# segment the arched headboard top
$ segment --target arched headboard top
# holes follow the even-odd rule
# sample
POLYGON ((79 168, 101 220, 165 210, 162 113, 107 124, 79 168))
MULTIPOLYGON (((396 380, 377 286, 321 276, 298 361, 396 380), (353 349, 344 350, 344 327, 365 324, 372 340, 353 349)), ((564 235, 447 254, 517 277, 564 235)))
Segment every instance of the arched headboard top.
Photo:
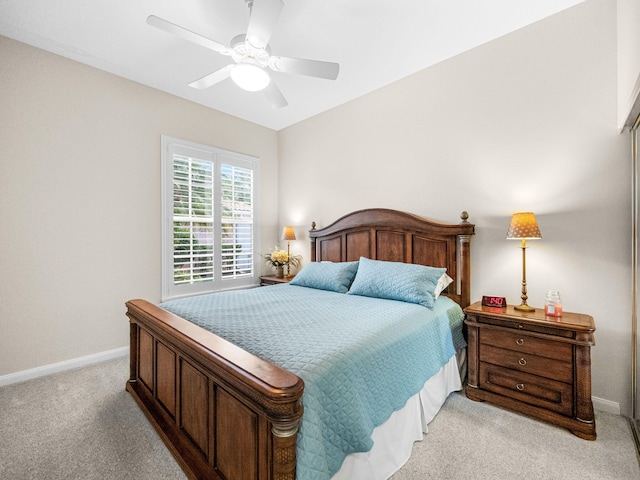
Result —
POLYGON ((356 211, 346 214, 326 227, 316 230, 314 227, 310 232, 310 238, 315 238, 326 235, 353 227, 372 226, 391 227, 396 227, 404 229, 414 228, 418 230, 427 231, 440 234, 460 234, 473 235, 475 226, 467 221, 468 215, 466 211, 463 211, 460 216, 462 221, 456 224, 449 224, 440 222, 406 212, 391 209, 381 208, 371 208, 356 211))
POLYGON ((401 211, 381 208, 373 208, 356 211, 343 216, 328 226, 320 229, 315 229, 315 224, 309 232, 311 243, 311 261, 330 261, 337 262, 354 261, 362 257, 379 260, 400 262, 447 268, 447 273, 455 280, 445 293, 465 308, 470 302, 470 236, 474 234, 475 226, 467 221, 469 215, 462 211, 460 223, 450 224, 439 222, 401 211))

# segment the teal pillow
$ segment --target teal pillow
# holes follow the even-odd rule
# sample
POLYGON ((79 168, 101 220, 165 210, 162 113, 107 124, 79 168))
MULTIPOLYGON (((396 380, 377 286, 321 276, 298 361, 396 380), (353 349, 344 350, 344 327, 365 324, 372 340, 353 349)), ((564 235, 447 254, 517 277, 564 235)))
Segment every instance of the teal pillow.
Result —
POLYGON ((438 268, 406 263, 371 260, 361 256, 357 273, 348 294, 396 300, 423 305, 429 308, 433 308, 435 291, 439 280, 446 271, 446 268, 438 268))
POLYGON ((310 262, 291 280, 290 285, 295 285, 319 289, 332 291, 340 293, 346 293, 349 289, 358 268, 358 262, 310 262))

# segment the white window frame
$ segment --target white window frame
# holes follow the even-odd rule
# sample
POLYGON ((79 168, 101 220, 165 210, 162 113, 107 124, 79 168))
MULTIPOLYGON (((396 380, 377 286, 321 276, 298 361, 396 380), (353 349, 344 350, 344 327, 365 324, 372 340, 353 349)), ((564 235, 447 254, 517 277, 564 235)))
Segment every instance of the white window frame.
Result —
POLYGON ((162 301, 180 297, 218 291, 250 287, 256 285, 260 274, 258 226, 259 225, 257 203, 258 195, 259 159, 255 157, 228 151, 218 148, 187 141, 163 135, 161 139, 162 217, 162 301), (213 168, 213 199, 214 253, 213 278, 209 281, 175 284, 174 279, 174 191, 173 187, 174 175, 174 155, 182 155, 211 163, 213 168), (228 278, 222 277, 222 253, 221 240, 222 236, 221 199, 221 168, 223 164, 253 170, 252 215, 252 271, 250 275, 228 278))

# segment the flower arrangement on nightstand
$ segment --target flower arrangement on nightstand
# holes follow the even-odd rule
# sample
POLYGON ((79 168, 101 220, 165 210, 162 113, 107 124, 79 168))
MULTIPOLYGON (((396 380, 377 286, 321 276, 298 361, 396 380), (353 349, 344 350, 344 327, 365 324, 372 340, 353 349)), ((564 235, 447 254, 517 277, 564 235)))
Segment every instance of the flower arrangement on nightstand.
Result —
POLYGON ((298 267, 300 264, 301 256, 291 255, 286 251, 280 250, 277 245, 271 253, 264 255, 265 262, 267 263, 276 269, 276 278, 284 278, 284 267, 289 266, 298 267))

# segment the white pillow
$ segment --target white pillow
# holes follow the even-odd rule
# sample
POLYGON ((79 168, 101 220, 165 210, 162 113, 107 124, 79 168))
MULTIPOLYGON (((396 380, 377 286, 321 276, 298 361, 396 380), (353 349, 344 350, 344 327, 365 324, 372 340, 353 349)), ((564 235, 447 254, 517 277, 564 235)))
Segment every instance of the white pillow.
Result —
POLYGON ((442 274, 442 275, 438 280, 435 288, 433 294, 434 300, 438 298, 441 293, 447 286, 453 282, 453 280, 446 272, 442 274))

